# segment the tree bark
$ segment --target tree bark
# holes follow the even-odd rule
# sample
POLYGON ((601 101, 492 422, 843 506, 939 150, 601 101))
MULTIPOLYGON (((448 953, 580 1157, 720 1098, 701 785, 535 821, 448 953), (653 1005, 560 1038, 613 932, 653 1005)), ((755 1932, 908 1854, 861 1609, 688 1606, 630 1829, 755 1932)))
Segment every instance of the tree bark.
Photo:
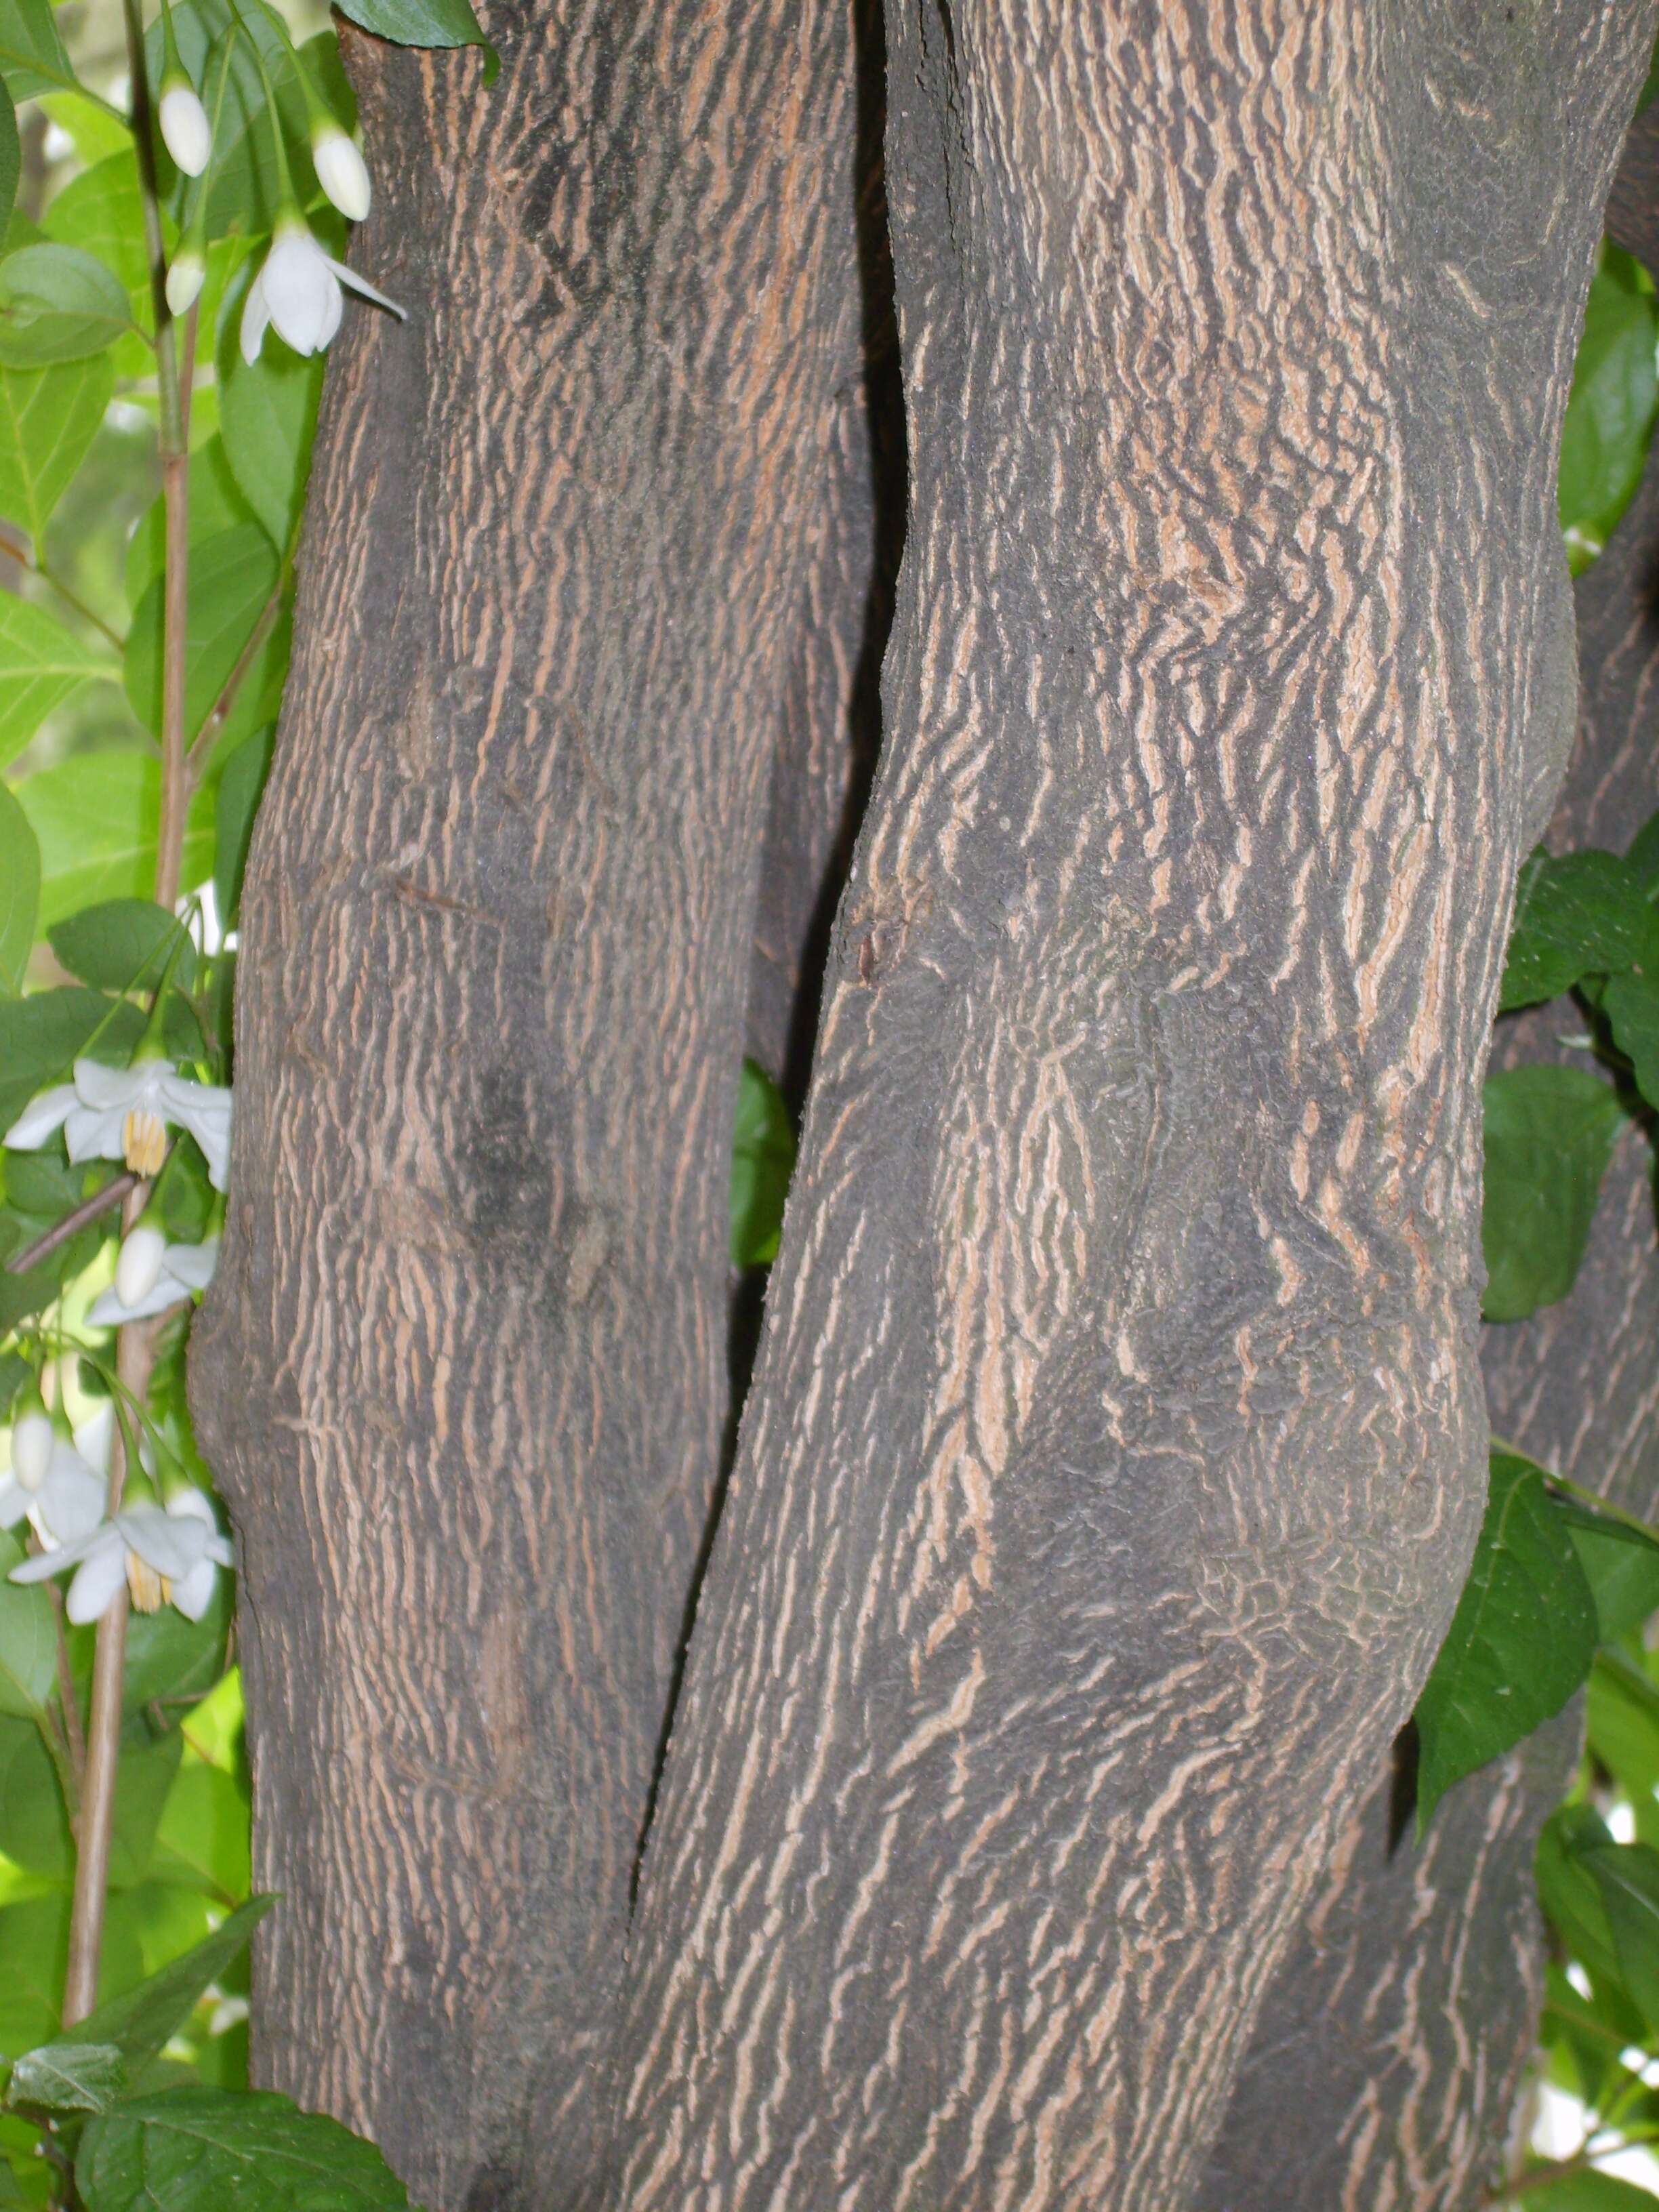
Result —
MULTIPOLYGON (((1480 2205, 1503 2164, 1522 2069, 1534 2053, 1545 1954, 1532 1868, 1539 1828, 1564 1796, 1578 1756, 1583 1717, 1577 1700, 1559 1719, 1443 1800, 1423 1847, 1413 1849, 1396 1759, 1389 1762, 1356 1815, 1269 1996, 1200 2199, 1206 2212, 1457 2212, 1480 2205)), ((1483 1329, 1483 1363, 1493 1427, 1540 1461, 1644 1516, 1659 1517, 1659 1261, 1649 1144, 1632 1127, 1615 1152, 1583 1267, 1571 1297, 1523 1322, 1483 1329)), ((1659 805, 1652 718, 1659 694, 1659 454, 1606 553, 1576 584, 1581 686, 1575 751, 1546 842, 1556 852, 1596 845, 1620 851, 1659 805)), ((1659 260, 1659 106, 1634 126, 1608 204, 1608 229, 1630 250, 1659 260)), ((1583 1030, 1582 1016, 1565 1000, 1500 1024, 1496 1054, 1506 1064, 1564 1056, 1558 1038, 1583 1030)))
POLYGON ((886 746, 833 951, 805 1142, 735 1476, 701 1607, 636 1915, 618 2132, 626 2208, 1174 2207, 1195 2186, 1261 1996, 1350 1810, 1410 1705, 1455 1600, 1480 1507, 1486 1439, 1476 1358, 1480 1085, 1516 861, 1558 772, 1565 578, 1553 507, 1553 453, 1601 204, 1646 52, 1636 14, 1584 0, 1543 16, 1419 8, 982 7, 936 0, 890 16, 889 176, 911 450, 912 514, 884 692, 886 746))
POLYGON ((594 2093, 671 1680, 720 1456, 726 1389, 727 1173, 769 783, 824 471, 860 381, 852 8, 841 0, 710 9, 690 0, 594 9, 562 1, 488 16, 505 65, 488 96, 465 60, 349 41, 378 188, 362 255, 412 319, 349 319, 326 388, 306 544, 295 666, 244 897, 234 1187, 223 1263, 196 1348, 193 1403, 240 1539, 257 1881, 284 1899, 256 1956, 256 2077, 370 2133, 430 2209, 592 2203, 604 2182, 594 2093))

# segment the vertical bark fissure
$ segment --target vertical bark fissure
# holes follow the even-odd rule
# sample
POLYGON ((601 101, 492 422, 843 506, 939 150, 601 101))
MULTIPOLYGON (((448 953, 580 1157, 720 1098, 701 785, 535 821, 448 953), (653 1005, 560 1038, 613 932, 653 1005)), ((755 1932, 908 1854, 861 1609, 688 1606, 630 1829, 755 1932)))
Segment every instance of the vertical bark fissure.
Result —
POLYGON ((1431 9, 1134 7, 1074 10, 903 8, 890 16, 889 171, 911 453, 912 513, 884 694, 886 744, 832 956, 804 1150, 735 1476, 704 1595, 639 1903, 619 2138, 627 2208, 1170 2207, 1194 2184, 1265 1983, 1347 1812, 1407 1709, 1450 1610, 1478 1517, 1486 1443, 1474 1353, 1480 1081, 1514 873, 1539 775, 1528 726, 1562 583, 1550 466, 1601 194, 1643 58, 1632 18, 1599 3, 1452 27, 1431 9))

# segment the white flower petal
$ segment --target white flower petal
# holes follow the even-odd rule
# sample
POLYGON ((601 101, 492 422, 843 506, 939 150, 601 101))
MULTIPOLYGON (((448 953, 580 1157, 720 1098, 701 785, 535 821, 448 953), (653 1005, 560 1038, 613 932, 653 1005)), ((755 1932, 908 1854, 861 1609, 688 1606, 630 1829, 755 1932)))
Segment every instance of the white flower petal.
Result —
POLYGON ((113 1406, 106 1400, 75 1429, 73 1436, 74 1449, 92 1470, 101 1475, 107 1475, 116 1431, 113 1406))
POLYGON ((212 1281, 218 1261, 221 1240, 216 1237, 198 1244, 169 1244, 163 1264, 166 1271, 191 1291, 204 1291, 212 1281))
POLYGON ((10 1474, 0 1478, 0 1528, 10 1528, 24 1517, 33 1504, 32 1495, 10 1474))
POLYGON ((244 362, 251 365, 259 356, 264 335, 270 319, 260 275, 256 274, 249 288, 245 301, 240 325, 239 343, 244 362))
POLYGON ((339 282, 349 286, 357 293, 386 309, 401 319, 408 319, 405 310, 346 265, 325 256, 327 266, 339 282))
POLYGON ((210 1530, 194 1518, 173 1516, 157 1505, 139 1504, 118 1513, 115 1524, 128 1547, 158 1573, 169 1579, 183 1578, 205 1557, 210 1530))
POLYGON ((351 221, 361 222, 368 215, 371 197, 370 182, 362 155, 351 138, 337 125, 324 125, 313 142, 313 160, 318 179, 329 200, 351 221))
POLYGON ((179 170, 191 178, 202 175, 211 153, 212 136, 208 117, 199 98, 189 86, 174 82, 163 90, 159 103, 159 121, 161 137, 168 152, 179 170))
POLYGON ((34 1501, 36 1518, 45 1534, 58 1546, 71 1546, 89 1539, 103 1519, 106 1498, 106 1481, 74 1449, 59 1442, 34 1501))
POLYGON ((211 1186, 222 1192, 226 1187, 230 1146, 233 1093, 228 1087, 204 1085, 172 1076, 162 1087, 161 1109, 164 1117, 185 1129, 198 1142, 207 1161, 211 1186))
POLYGON ((92 1109, 78 1103, 65 1119, 64 1131, 69 1159, 75 1164, 94 1158, 122 1159, 125 1150, 123 1133, 127 1116, 124 1109, 92 1109))
POLYGON ((163 1083, 173 1075, 173 1064, 165 1060, 141 1061, 137 1066, 124 1069, 109 1067, 83 1057, 74 1063, 75 1087, 83 1107, 98 1111, 159 1110, 156 1104, 163 1083))
POLYGON ((326 343, 332 331, 329 325, 330 309, 335 309, 334 327, 337 327, 337 287, 327 258, 307 229, 292 227, 279 232, 264 264, 260 277, 271 321, 280 336, 298 353, 309 356, 326 343))
POLYGON ((124 1304, 113 1286, 101 1293, 88 1311, 88 1324, 94 1328, 116 1328, 162 1314, 187 1298, 191 1291, 165 1270, 145 1297, 130 1306, 124 1304))
POLYGON ((100 1539, 89 1550, 70 1585, 65 1601, 65 1612, 70 1622, 78 1626, 100 1619, 125 1583, 125 1547, 116 1530, 112 1528, 100 1532, 100 1539))
POLYGON ((217 1570, 211 1558, 204 1558, 183 1577, 170 1579, 169 1593, 172 1604, 189 1620, 197 1621, 202 1618, 212 1599, 217 1570))
POLYGON ((114 1287, 120 1303, 129 1308, 147 1296, 160 1279, 168 1243, 161 1229, 146 1221, 141 1221, 130 1231, 120 1244, 115 1272, 114 1287))
POLYGON ((25 1490, 37 1491, 45 1478, 57 1439, 50 1417, 39 1409, 25 1413, 14 1425, 11 1439, 11 1455, 13 1472, 25 1490))
POLYGON ((56 1086, 36 1097, 0 1140, 0 1144, 9 1149, 23 1151, 37 1149, 62 1126, 77 1103, 77 1093, 74 1084, 56 1086))

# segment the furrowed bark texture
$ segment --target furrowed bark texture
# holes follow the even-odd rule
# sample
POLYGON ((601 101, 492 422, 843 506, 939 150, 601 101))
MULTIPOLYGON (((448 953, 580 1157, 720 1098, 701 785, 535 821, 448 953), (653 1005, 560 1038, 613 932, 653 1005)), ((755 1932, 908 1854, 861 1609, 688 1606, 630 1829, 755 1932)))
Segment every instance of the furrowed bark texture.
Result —
POLYGON ((1195 2186, 1259 2000, 1343 1823, 1409 1707, 1452 1607, 1480 1510, 1486 1437, 1476 1357, 1480 1084, 1516 860, 1558 763, 1565 579, 1553 505, 1553 450, 1601 199, 1644 57, 1634 13, 1590 0, 1546 13, 1416 7, 924 4, 889 15, 889 167, 913 500, 884 697, 886 744, 833 951, 805 1136, 736 1472, 703 1596, 639 1900, 618 2128, 627 2209, 1072 2207, 1168 2212, 1195 2186))
MULTIPOLYGON (((1565 1715, 1443 1801, 1423 1847, 1413 1848, 1395 1761, 1386 1763, 1336 1856, 1267 2002, 1200 2200, 1206 2212, 1457 2212, 1480 2204, 1504 2158, 1521 2074, 1534 2047, 1544 1945, 1532 1869, 1538 1830, 1565 1795, 1578 1754, 1582 1716, 1577 1700, 1565 1715)), ((1659 1514, 1659 1263, 1649 1146, 1632 1127, 1613 1156, 1583 1270, 1571 1297, 1522 1323, 1484 1328, 1481 1350, 1492 1427, 1547 1464, 1647 1517, 1659 1514)), ((1620 851, 1659 805, 1659 755, 1653 740, 1659 702, 1659 457, 1604 555, 1575 585, 1581 681, 1573 758, 1546 841, 1557 852, 1595 845, 1620 851)), ((1636 124, 1608 204, 1608 228, 1632 251, 1659 248, 1659 109, 1636 124)), ((1506 1064, 1568 1054, 1557 1040, 1583 1030, 1583 1014, 1566 1000, 1499 1024, 1496 1055, 1506 1064)))
POLYGON ((567 1, 489 15, 505 66, 488 96, 465 60, 353 42, 378 194, 362 255, 412 319, 350 319, 331 372, 317 456, 294 671, 245 897, 234 1188, 223 1266, 197 1350, 194 1402, 241 1538, 258 1881, 284 1897, 257 1958, 257 2076, 369 2132, 428 2208, 587 2203, 599 2185, 592 2085, 617 1974, 632 1871, 719 1454, 726 1383, 729 1147, 769 777, 826 460, 860 381, 852 9, 842 0, 713 9, 687 0, 593 8, 567 1))

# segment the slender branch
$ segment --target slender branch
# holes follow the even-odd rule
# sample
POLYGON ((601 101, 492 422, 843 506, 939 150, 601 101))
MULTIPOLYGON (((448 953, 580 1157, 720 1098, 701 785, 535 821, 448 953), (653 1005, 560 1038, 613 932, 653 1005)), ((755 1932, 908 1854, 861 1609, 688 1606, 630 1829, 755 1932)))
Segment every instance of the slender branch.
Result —
POLYGON ((22 569, 45 581, 73 611, 97 629, 118 653, 125 650, 125 641, 76 592, 51 569, 34 560, 7 538, 0 537, 0 549, 22 569))
MULTIPOLYGON (((170 915, 178 901, 187 787, 184 722, 184 658, 187 605, 187 424, 191 360, 180 363, 165 296, 166 264, 139 0, 122 0, 132 88, 132 117, 155 318, 166 538, 162 669, 161 784, 155 892, 157 902, 170 915)), ((86 2017, 95 2003, 118 1770, 129 1596, 123 1587, 100 1620, 95 1648, 63 2016, 66 2027, 86 2017)), ((130 1323, 117 1334, 116 1375, 131 1399, 143 1401, 155 1358, 155 1326, 130 1323)), ((107 1510, 112 1517, 118 1509, 128 1470, 125 1431, 118 1424, 110 1462, 107 1510)), ((123 1235, 131 1232, 147 1201, 147 1186, 137 1182, 123 1203, 123 1235)))
POLYGON ((55 1583, 46 1584, 54 1615, 57 1688, 75 1788, 72 1815, 78 1825, 79 1806, 84 1789, 86 1744, 68 1651, 63 1595, 55 1583))
POLYGON ((118 1176, 83 1202, 21 1252, 7 1261, 6 1272, 16 1275, 25 1274, 68 1240, 123 1200, 141 1179, 128 1171, 118 1176))
POLYGON ((258 654, 268 639, 280 611, 287 580, 284 571, 268 598, 245 645, 185 758, 187 789, 192 791, 204 772, 221 731, 258 654))

